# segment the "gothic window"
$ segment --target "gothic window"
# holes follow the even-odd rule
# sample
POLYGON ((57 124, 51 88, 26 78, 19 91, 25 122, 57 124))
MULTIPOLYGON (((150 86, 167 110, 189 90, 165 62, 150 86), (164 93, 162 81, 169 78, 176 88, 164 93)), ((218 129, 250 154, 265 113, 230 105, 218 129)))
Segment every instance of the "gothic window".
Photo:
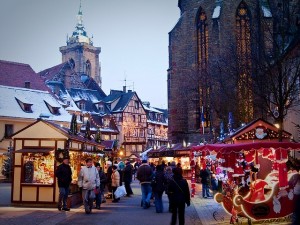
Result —
POLYGON ((253 95, 252 90, 251 67, 251 33, 250 29, 251 25, 251 17, 250 12, 245 2, 243 0, 238 7, 236 13, 236 30, 237 52, 237 59, 239 72, 238 83, 238 89, 239 113, 241 118, 244 122, 248 122, 252 120, 253 114, 253 95))
POLYGON ((91 76, 91 64, 89 60, 86 61, 86 67, 85 65, 86 68, 86 72, 85 70, 86 75, 91 76))
POLYGON ((206 14, 202 8, 200 7, 198 14, 197 21, 197 39, 198 59, 198 64, 201 69, 205 69, 207 68, 208 52, 208 35, 207 22, 207 18, 206 14))
MULTIPOLYGON (((201 83, 199 83, 199 107, 203 108, 207 109, 209 106, 209 85, 207 73, 208 55, 208 31, 207 16, 203 8, 201 6, 198 11, 197 18, 197 56, 198 62, 199 74, 201 77, 201 83)), ((201 125, 200 116, 201 118, 200 109, 201 108, 196 109, 198 116, 196 117, 195 128, 196 129, 198 129, 201 125)), ((205 123, 204 126, 207 127, 209 123, 205 123)))

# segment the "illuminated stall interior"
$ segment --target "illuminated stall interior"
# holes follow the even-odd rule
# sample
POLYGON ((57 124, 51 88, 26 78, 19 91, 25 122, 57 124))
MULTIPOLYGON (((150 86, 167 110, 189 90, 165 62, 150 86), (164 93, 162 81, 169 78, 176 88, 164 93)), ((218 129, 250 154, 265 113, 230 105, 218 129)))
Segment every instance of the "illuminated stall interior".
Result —
POLYGON ((61 127, 48 121, 38 120, 13 135, 14 146, 13 171, 13 177, 11 201, 13 205, 48 206, 57 206, 59 192, 54 173, 55 169, 61 163, 64 156, 70 157, 70 165, 72 170, 71 198, 70 204, 75 204, 78 200, 72 199, 76 196, 78 189, 77 184, 78 174, 81 168, 82 159, 84 155, 84 151, 95 154, 105 147, 91 139, 86 138, 80 134, 69 134, 69 129, 61 127))

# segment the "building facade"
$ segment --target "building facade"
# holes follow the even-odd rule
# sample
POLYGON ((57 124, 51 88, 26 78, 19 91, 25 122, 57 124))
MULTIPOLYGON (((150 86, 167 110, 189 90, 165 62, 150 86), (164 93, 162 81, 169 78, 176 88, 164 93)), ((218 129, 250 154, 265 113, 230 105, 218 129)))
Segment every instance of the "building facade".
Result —
POLYGON ((157 148, 164 145, 166 146, 168 143, 168 124, 167 113, 164 113, 164 111, 160 109, 156 108, 150 106, 150 102, 143 102, 143 106, 147 115, 147 149, 152 148, 156 149, 157 148))
POLYGON ((289 44, 299 29, 299 1, 288 1, 284 2, 263 0, 257 1, 248 0, 214 1, 180 0, 177 2, 181 12, 179 20, 169 34, 168 98, 169 118, 169 138, 174 142, 185 140, 191 142, 198 141, 202 139, 208 141, 212 139, 222 120, 226 125, 228 121, 227 115, 231 112, 235 119, 235 126, 239 127, 243 123, 247 123, 258 117, 267 118, 267 113, 261 111, 260 102, 257 97, 253 79, 259 72, 257 65, 263 57, 273 58, 275 54, 274 46, 279 43, 289 44), (278 33, 283 26, 289 28, 286 32, 286 40, 281 41, 278 33))

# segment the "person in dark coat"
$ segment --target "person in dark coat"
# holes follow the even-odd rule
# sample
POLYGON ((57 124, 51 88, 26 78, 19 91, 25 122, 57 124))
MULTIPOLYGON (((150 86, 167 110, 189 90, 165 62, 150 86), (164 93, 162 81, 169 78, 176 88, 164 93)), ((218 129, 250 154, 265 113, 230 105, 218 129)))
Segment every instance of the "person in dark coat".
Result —
POLYGON ((170 183, 172 179, 173 181, 173 175, 172 168, 171 166, 167 166, 165 170, 165 174, 164 175, 166 184, 165 187, 165 193, 167 194, 169 202, 169 212, 172 212, 172 207, 170 199, 170 196, 168 190, 169 183, 170 183))
POLYGON ((112 181, 111 176, 113 171, 112 170, 112 165, 110 164, 107 170, 106 178, 107 178, 106 183, 108 191, 108 197, 106 198, 112 199, 112 181))
POLYGON ((100 209, 101 205, 101 203, 106 201, 104 197, 104 193, 106 178, 106 176, 102 169, 102 167, 100 167, 100 163, 96 163, 95 166, 99 174, 100 182, 100 186, 99 191, 96 195, 96 209, 100 209))
POLYGON ((163 193, 165 190, 165 183, 166 183, 164 175, 163 166, 161 165, 157 165, 153 180, 152 181, 152 190, 154 194, 156 211, 158 213, 162 213, 163 211, 163 206, 162 197, 163 193))
POLYGON ((71 169, 69 165, 69 159, 68 157, 64 157, 62 164, 58 166, 55 172, 55 175, 57 178, 59 190, 58 210, 61 211, 61 210, 68 211, 71 209, 67 208, 67 200, 69 192, 69 187, 71 183, 72 179, 72 173, 71 169))
POLYGON ((202 196, 203 198, 212 197, 212 196, 209 191, 210 183, 211 185, 211 173, 208 165, 206 168, 207 169, 203 169, 200 171, 200 175, 202 186, 202 196))
POLYGON ((147 160, 142 160, 142 164, 139 167, 137 171, 137 178, 140 182, 141 186, 142 197, 142 201, 141 205, 142 205, 144 209, 146 209, 150 207, 150 200, 152 193, 151 181, 153 176, 153 171, 152 169, 147 162, 147 160))
POLYGON ((128 197, 130 197, 133 193, 130 185, 132 181, 133 166, 131 165, 129 161, 127 161, 125 167, 123 171, 123 179, 127 195, 126 193, 127 198, 128 197))
POLYGON ((177 214, 179 221, 179 225, 184 225, 185 223, 185 204, 190 207, 190 194, 189 187, 187 181, 187 180, 182 177, 182 168, 174 168, 173 171, 173 178, 170 182, 168 187, 168 191, 170 196, 170 200, 172 204, 172 212, 171 225, 176 225, 177 219, 177 214))

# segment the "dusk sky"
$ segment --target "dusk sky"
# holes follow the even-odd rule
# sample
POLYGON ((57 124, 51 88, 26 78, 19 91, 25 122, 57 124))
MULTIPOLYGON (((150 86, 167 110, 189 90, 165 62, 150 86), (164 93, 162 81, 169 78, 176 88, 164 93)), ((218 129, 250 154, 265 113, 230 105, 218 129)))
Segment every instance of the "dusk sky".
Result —
MULTIPOLYGON (((176 24, 180 16, 177 0, 82 0, 83 22, 89 37, 93 36, 94 47, 101 47, 100 60, 101 65, 102 87, 105 93, 109 94, 110 89, 116 89, 121 90, 126 76, 128 89, 135 90, 142 101, 150 101, 151 106, 167 108, 167 80, 168 58, 168 34, 176 24)), ((77 21, 76 17, 79 8, 80 0, 0 0, 0 28, 1 32, 0 53, 0 59, 10 61, 29 64, 37 72, 52 67, 62 62, 59 47, 66 45, 66 39, 67 35, 71 36, 77 21)))

